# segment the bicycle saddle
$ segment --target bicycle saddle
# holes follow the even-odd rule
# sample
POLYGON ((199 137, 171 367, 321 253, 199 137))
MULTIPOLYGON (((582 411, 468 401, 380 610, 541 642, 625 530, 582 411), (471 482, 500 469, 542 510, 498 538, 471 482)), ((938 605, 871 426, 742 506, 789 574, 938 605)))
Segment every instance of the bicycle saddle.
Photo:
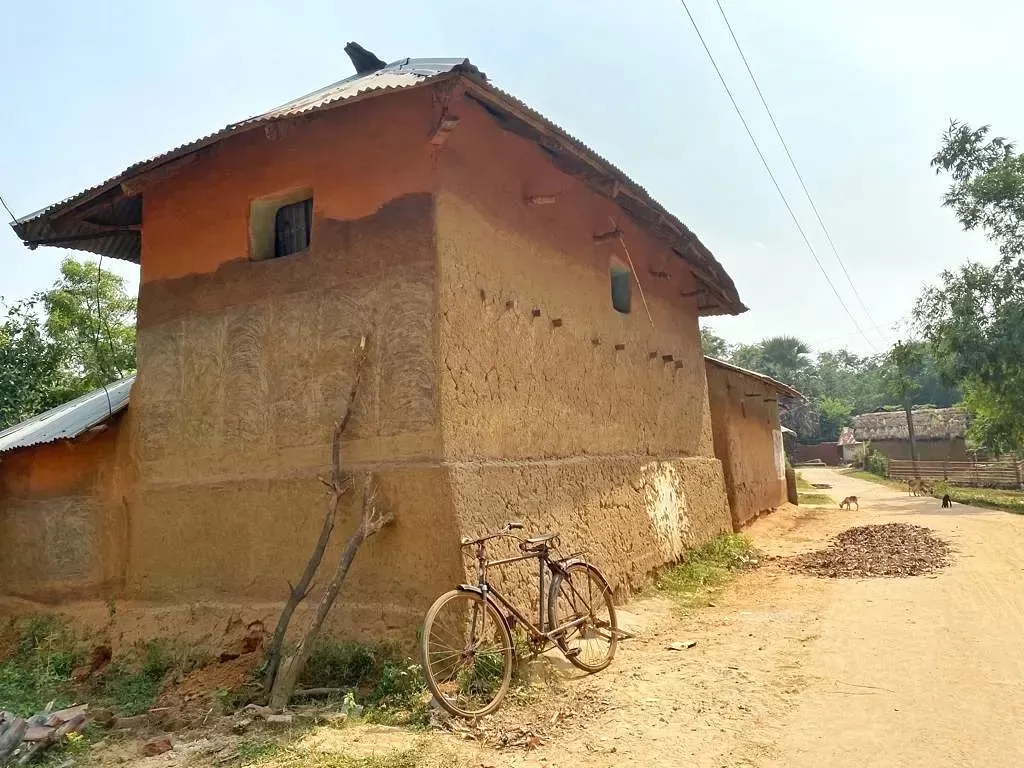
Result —
POLYGON ((558 535, 555 533, 547 532, 525 539, 520 547, 525 551, 535 551, 543 548, 558 535))

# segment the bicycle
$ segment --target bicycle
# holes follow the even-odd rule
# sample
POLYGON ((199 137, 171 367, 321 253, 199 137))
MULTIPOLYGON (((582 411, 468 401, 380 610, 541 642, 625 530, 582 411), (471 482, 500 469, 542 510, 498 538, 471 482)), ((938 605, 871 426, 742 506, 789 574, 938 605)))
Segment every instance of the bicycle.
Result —
POLYGON ((578 553, 562 558, 552 559, 557 533, 547 533, 525 539, 511 533, 524 527, 521 523, 509 521, 500 531, 474 539, 462 539, 462 548, 475 547, 476 583, 462 585, 440 596, 427 611, 420 640, 420 655, 427 683, 437 702, 452 715, 475 719, 496 711, 509 688, 516 654, 512 631, 521 625, 534 655, 556 646, 570 663, 589 674, 606 668, 612 660, 620 634, 610 587, 601 572, 578 553), (537 626, 487 581, 487 569, 529 560, 538 559, 538 621, 537 626), (514 539, 524 554, 495 560, 487 560, 486 543, 499 538, 514 539), (545 574, 551 575, 545 601, 545 574))

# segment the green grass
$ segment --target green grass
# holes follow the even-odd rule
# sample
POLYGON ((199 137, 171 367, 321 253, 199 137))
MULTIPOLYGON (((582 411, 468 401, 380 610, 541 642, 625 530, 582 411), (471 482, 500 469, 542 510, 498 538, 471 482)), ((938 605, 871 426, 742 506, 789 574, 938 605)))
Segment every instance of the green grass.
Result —
POLYGON ((208 663, 208 658, 193 651, 187 646, 164 639, 154 639, 135 644, 111 664, 91 687, 89 699, 126 716, 140 714, 153 707, 166 678, 173 673, 185 674, 208 663))
POLYGON ((933 494, 936 498, 941 498, 943 494, 948 493, 953 502, 1000 510, 1018 514, 1024 514, 1024 492, 1018 491, 999 489, 950 486, 939 482, 935 487, 933 494))
POLYGON ((808 506, 832 506, 836 504, 832 497, 825 494, 814 492, 806 493, 798 492, 798 501, 799 505, 808 506))
POLYGON ((405 725, 413 727, 425 727, 429 720, 429 711, 425 699, 426 687, 422 669, 395 645, 386 643, 369 644, 323 637, 309 656, 299 688, 340 688, 354 697, 357 702, 365 707, 364 720, 387 725, 405 725))
POLYGON ((813 487, 798 471, 796 474, 796 482, 798 491, 811 491, 813 487))
POLYGON ((24 717, 40 711, 52 700, 56 709, 74 704, 76 696, 68 684, 73 671, 85 656, 77 649, 74 635, 66 625, 53 616, 35 616, 24 619, 11 619, 2 634, 11 648, 6 658, 0 659, 0 709, 10 710, 24 717))
POLYGON ((711 592, 722 585, 738 572, 756 566, 759 561, 759 555, 745 535, 732 533, 720 536, 700 548, 688 551, 679 564, 664 571, 656 582, 657 589, 676 598, 686 605, 696 605, 706 602, 711 592))
MULTIPOLYGON (((948 492, 953 502, 1000 510, 1018 514, 1024 514, 1024 491, 1003 489, 964 487, 949 485, 940 481, 934 485, 932 496, 939 499, 948 492)), ((851 470, 844 473, 848 476, 881 484, 904 491, 908 490, 906 482, 890 479, 862 470, 851 470)))
POLYGON ((136 715, 153 707, 165 679, 172 673, 187 672, 203 664, 205 660, 186 645, 162 639, 139 643, 118 654, 108 667, 84 685, 72 680, 74 669, 88 660, 88 638, 78 637, 69 625, 55 616, 32 616, 11 620, 0 634, 4 641, 1 646, 9 649, 0 662, 0 709, 7 709, 25 716, 41 711, 51 702, 58 708, 86 701, 109 708, 120 715, 136 715))

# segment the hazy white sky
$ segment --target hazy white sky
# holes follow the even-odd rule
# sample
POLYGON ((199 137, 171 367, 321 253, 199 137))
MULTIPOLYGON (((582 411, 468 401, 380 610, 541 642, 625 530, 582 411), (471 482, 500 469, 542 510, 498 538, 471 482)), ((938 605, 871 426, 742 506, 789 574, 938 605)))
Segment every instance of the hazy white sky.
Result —
MULTIPOLYGON (((386 3, 304 2, 71 2, 0 0, 0 193, 19 216, 81 191, 144 159, 351 74, 343 44, 354 39, 389 61, 408 56, 467 56, 498 85, 524 100, 630 174, 697 234, 731 273, 750 312, 710 322, 728 340, 749 342, 776 333, 802 336, 817 349, 844 346, 861 353, 873 351, 836 302, 766 176, 678 0, 482 3, 392 0, 386 3)), ((996 250, 978 235, 962 233, 951 213, 939 206, 944 180, 933 175, 928 162, 950 117, 991 125, 1001 133, 1024 141, 1024 101, 1018 95, 1024 69, 1019 40, 1024 23, 1024 3, 1002 1, 798 0, 721 0, 795 158, 869 311, 889 342, 898 336, 891 326, 906 316, 919 289, 942 269, 970 259, 992 261, 996 250)), ((688 0, 692 10, 827 270, 877 348, 885 346, 857 304, 798 187, 712 0, 688 0)), ((62 250, 26 250, 6 226, 0 230, 0 295, 9 301, 46 287, 56 278, 62 250)), ((137 286, 137 267, 107 260, 111 266, 137 286)))

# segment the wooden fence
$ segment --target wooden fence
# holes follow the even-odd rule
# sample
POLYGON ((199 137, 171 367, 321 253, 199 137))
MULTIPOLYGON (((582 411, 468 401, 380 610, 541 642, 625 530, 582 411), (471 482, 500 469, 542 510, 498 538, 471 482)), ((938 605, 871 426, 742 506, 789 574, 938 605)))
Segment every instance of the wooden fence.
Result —
POLYGON ((945 481, 953 485, 1002 488, 1024 488, 1024 463, 1009 459, 986 461, 930 461, 892 460, 888 461, 888 474, 891 479, 904 480, 915 478, 933 481, 945 481))

